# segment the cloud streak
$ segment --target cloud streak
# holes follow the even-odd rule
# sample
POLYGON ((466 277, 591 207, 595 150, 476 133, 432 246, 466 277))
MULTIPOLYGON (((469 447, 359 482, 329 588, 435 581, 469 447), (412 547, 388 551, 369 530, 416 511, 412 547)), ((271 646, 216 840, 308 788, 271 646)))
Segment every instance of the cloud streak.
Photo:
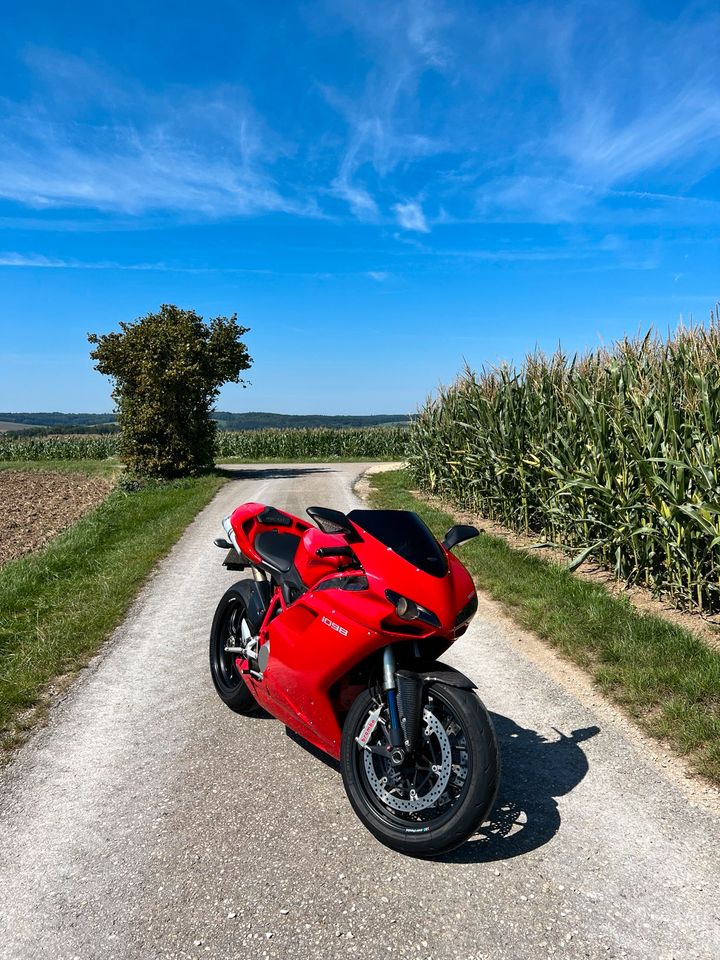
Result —
POLYGON ((535 7, 538 49, 542 51, 542 67, 552 95, 543 107, 544 130, 520 118, 517 141, 507 171, 482 183, 477 194, 478 209, 493 218, 526 219, 544 223, 580 222, 594 219, 604 207, 620 220, 631 210, 643 210, 642 216, 668 217, 667 203, 676 204, 673 217, 702 218, 704 198, 689 193, 720 160, 720 73, 713 59, 696 56, 710 37, 720 38, 720 17, 690 8, 666 24, 654 20, 630 6, 610 3, 603 18, 594 4, 573 8, 559 16, 558 9, 535 7), (592 55, 601 48, 603 57, 592 55))
POLYGON ((437 134, 423 128, 422 113, 418 108, 417 91, 423 75, 429 71, 440 74, 446 70, 449 55, 443 43, 443 32, 450 19, 440 3, 420 0, 404 0, 390 7, 381 0, 373 0, 360 6, 352 2, 330 3, 331 13, 346 20, 352 28, 363 51, 370 55, 372 63, 359 96, 351 97, 328 85, 321 87, 327 102, 344 117, 348 127, 348 139, 333 185, 334 193, 348 203, 352 211, 361 217, 377 217, 379 205, 368 186, 368 180, 373 181, 379 193, 388 191, 387 180, 398 168, 444 152, 445 144, 437 134))
POLYGON ((171 95, 151 95, 134 85, 115 95, 121 84, 114 77, 73 58, 35 50, 30 61, 41 83, 53 83, 31 102, 19 104, 1 100, 2 131, 0 135, 0 197, 35 209, 82 208, 137 216, 158 211, 198 214, 209 217, 282 212, 311 217, 320 214, 313 201, 283 193, 269 170, 282 154, 282 146, 264 127, 240 88, 220 87, 201 96, 191 90, 174 90, 171 95), (90 122, 82 115, 89 105, 100 117, 90 122))
POLYGON ((0 267, 17 268, 64 269, 77 270, 118 270, 198 274, 211 273, 231 273, 265 275, 272 275, 274 271, 267 269, 261 269, 226 267, 214 267, 175 265, 162 262, 143 262, 137 263, 113 261, 86 261, 74 259, 51 257, 42 254, 32 253, 5 252, 0 254, 0 267))
POLYGON ((33 82, 26 98, 0 98, 0 200, 50 218, 62 211, 93 211, 114 221, 159 218, 197 220, 282 214, 300 218, 355 219, 381 227, 393 226, 410 238, 454 224, 479 222, 588 223, 603 220, 705 222, 716 214, 704 180, 720 163, 720 69, 713 58, 696 55, 706 42, 720 39, 720 15, 693 6, 661 21, 635 5, 590 0, 582 5, 530 2, 477 9, 458 0, 366 0, 321 0, 315 20, 308 21, 303 64, 311 63, 308 101, 317 127, 309 130, 305 116, 279 116, 265 103, 263 116, 242 83, 151 90, 97 62, 35 47, 23 51, 24 65, 33 82), (330 22, 348 65, 328 70, 311 45, 330 22))
POLYGON ((417 232, 428 233, 429 229, 427 222, 420 204, 416 202, 408 202, 406 203, 398 203, 393 208, 400 226, 405 230, 417 232))

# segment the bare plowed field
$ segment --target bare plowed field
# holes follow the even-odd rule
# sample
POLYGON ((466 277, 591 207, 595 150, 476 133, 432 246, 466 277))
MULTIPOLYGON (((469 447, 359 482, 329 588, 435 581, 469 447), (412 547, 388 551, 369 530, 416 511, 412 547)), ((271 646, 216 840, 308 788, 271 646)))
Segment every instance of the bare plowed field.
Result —
POLYGON ((44 546, 54 537, 104 500, 114 485, 112 478, 65 473, 6 470, 0 472, 0 565, 44 546))

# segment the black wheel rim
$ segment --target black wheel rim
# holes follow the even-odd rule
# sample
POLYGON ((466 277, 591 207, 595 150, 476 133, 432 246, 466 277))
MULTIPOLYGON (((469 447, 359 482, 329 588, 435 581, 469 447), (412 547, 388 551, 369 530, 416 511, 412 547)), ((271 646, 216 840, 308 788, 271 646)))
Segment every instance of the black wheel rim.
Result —
POLYGON ((233 693, 243 682, 242 677, 236 666, 236 658, 237 654, 226 652, 225 647, 229 645, 238 646, 241 640, 241 622, 244 611, 244 605, 238 600, 229 602, 219 626, 215 634, 213 648, 213 665, 215 677, 219 687, 227 694, 233 693))
MULTIPOLYGON (((356 781, 359 785, 369 810, 386 825, 406 833, 421 832, 442 826, 454 816, 468 793, 472 777, 472 754, 468 748, 469 738, 463 718, 458 716, 456 708, 436 689, 432 689, 423 706, 429 706, 442 725, 450 743, 452 770, 447 786, 436 803, 418 810, 402 811, 393 808, 383 801, 371 783, 366 770, 366 751, 357 746, 353 753, 353 764, 356 781)), ((399 797, 408 796, 412 787, 421 796, 433 765, 437 766, 438 748, 431 737, 423 739, 422 726, 419 741, 424 741, 416 752, 416 756, 404 764, 400 771, 401 785, 393 788, 399 797)), ((391 759, 372 754, 372 763, 377 774, 385 776, 392 767, 391 759)), ((385 743, 382 723, 378 724, 369 742, 372 746, 385 743)), ((368 718, 365 713, 353 734, 358 736, 368 718)), ((380 716, 388 723, 387 707, 380 716)), ((369 709, 376 708, 379 704, 373 703, 369 709)))

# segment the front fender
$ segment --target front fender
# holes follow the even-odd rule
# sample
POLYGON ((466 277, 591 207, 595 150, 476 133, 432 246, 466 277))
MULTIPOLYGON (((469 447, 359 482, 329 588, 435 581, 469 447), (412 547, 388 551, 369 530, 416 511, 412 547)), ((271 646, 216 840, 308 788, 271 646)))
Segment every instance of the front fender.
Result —
POLYGON ((413 663, 413 668, 405 668, 397 670, 397 675, 415 675, 422 680, 423 686, 431 682, 438 682, 464 689, 477 689, 477 685, 472 680, 456 669, 439 661, 424 663, 420 661, 416 667, 413 663))
POLYGON ((429 663, 418 663, 413 669, 403 668, 396 670, 397 693, 401 722, 406 744, 411 751, 415 749, 421 725, 423 709, 423 694, 427 685, 436 682, 468 690, 476 689, 476 684, 459 671, 443 663, 437 661, 429 663))

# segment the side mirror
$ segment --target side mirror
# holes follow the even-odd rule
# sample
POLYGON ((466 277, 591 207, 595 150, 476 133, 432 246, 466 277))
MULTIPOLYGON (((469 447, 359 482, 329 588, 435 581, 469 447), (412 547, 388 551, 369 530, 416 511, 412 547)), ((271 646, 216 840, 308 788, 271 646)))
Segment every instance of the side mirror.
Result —
POLYGON ((480 531, 475 527, 471 525, 459 524, 450 528, 446 534, 442 544, 446 550, 450 550, 457 545, 480 535, 480 531))

